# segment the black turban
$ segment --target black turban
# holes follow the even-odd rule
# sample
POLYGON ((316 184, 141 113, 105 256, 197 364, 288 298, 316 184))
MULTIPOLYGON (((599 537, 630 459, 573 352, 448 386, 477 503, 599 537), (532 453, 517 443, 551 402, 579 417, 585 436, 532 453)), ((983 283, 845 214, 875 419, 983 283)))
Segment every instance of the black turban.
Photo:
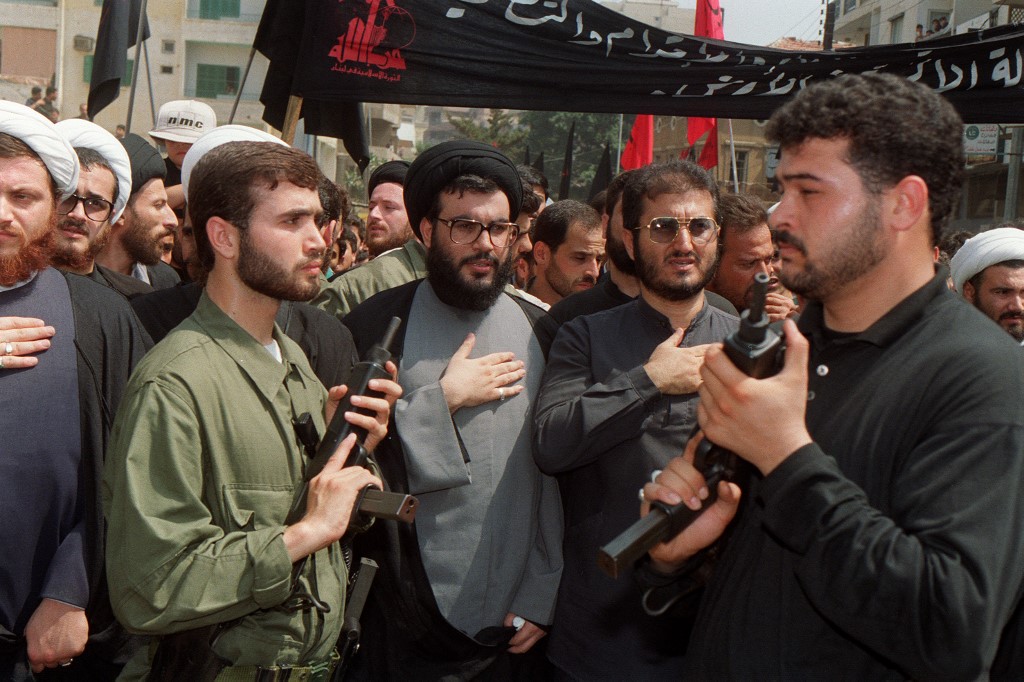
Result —
POLYGON ((370 175, 367 184, 367 195, 368 199, 372 195, 374 190, 379 184, 386 183, 392 183, 404 186, 406 176, 410 166, 409 162, 398 160, 386 162, 377 167, 370 175))
POLYGON ((164 161, 155 147, 150 144, 137 134, 130 133, 120 140, 128 153, 131 168, 132 188, 132 194, 138 193, 145 183, 154 178, 165 179, 167 170, 164 161))
POLYGON ((479 142, 463 140, 441 143, 420 154, 410 166, 404 185, 404 201, 410 224, 418 237, 422 238, 420 231, 420 221, 427 215, 438 193, 459 176, 474 175, 494 181, 508 198, 510 209, 510 216, 513 220, 518 216, 522 203, 522 181, 513 162, 492 146, 479 142))

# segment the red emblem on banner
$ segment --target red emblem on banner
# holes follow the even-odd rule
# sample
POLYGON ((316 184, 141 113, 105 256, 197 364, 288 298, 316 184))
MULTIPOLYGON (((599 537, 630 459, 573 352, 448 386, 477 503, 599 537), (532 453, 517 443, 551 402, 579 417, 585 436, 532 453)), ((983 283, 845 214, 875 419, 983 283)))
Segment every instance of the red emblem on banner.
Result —
POLYGON ((401 74, 396 72, 407 69, 401 50, 409 46, 415 37, 415 23, 409 11, 395 5, 394 0, 365 0, 365 8, 357 11, 357 16, 349 20, 345 33, 339 36, 337 44, 332 48, 329 55, 338 61, 333 70, 389 81, 400 81, 401 74))

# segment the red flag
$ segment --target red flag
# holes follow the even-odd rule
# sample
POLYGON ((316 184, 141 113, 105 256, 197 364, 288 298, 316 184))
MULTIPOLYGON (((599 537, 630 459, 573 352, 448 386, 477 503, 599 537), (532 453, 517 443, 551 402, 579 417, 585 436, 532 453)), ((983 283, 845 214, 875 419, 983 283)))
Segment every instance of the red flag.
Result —
MULTIPOLYGON (((690 117, 688 121, 687 138, 688 144, 693 145, 707 132, 708 136, 698 163, 702 166, 709 169, 717 165, 717 118, 690 117)), ((721 10, 719 4, 719 0, 698 0, 695 21, 694 36, 723 40, 724 35, 721 10)))
POLYGON ((699 165, 709 170, 718 164, 718 146, 717 127, 713 127, 709 133, 706 140, 700 157, 697 162, 699 165))
POLYGON ((621 157, 620 163, 622 170, 633 170, 649 164, 653 162, 654 125, 653 115, 637 115, 629 139, 621 157))

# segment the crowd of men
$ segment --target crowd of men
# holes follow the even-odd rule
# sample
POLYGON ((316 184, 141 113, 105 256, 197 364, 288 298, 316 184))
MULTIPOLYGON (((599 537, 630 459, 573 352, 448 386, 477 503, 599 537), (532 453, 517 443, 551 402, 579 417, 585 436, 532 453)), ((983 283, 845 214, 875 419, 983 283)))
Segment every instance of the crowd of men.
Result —
POLYGON ((350 231, 349 198, 307 155, 251 127, 219 126, 199 102, 169 102, 152 134, 168 156, 136 134, 118 138, 84 119, 54 123, 28 106, 0 101, 0 513, 0 585, 0 679, 23 680, 365 680, 1018 679, 1024 671, 1021 601, 1024 580, 1024 231, 1009 225, 979 233, 937 262, 964 177, 960 118, 941 96, 901 78, 875 74, 839 78, 805 88, 771 118, 767 134, 781 146, 779 203, 769 209, 754 196, 723 193, 707 170, 683 160, 622 172, 594 202, 547 201, 544 179, 486 143, 453 140, 370 174, 365 242, 350 231), (743 374, 721 349, 754 299, 754 277, 768 275, 764 311, 786 341, 779 373, 759 380, 743 374), (614 579, 597 568, 597 550, 649 512, 654 502, 701 511, 694 522, 614 579), (710 488, 693 457, 703 438, 738 455, 741 475, 710 488), (414 522, 370 517, 358 510, 369 486, 416 497, 414 522), (347 386, 396 316, 400 321, 385 371, 361 396, 347 386), (306 469, 330 423, 354 427, 323 469, 307 480, 306 469), (177 236, 176 270, 159 264, 160 241, 177 236), (353 264, 364 245, 369 261, 329 279, 329 262, 353 264))

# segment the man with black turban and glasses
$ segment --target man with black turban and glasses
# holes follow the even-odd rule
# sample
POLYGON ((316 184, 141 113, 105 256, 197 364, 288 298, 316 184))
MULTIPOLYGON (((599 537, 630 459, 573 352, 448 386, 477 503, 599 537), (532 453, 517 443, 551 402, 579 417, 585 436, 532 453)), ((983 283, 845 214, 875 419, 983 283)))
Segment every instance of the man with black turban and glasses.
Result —
POLYGON ((542 372, 550 322, 541 309, 504 291, 512 268, 523 188, 514 164, 492 147, 472 141, 443 142, 420 155, 408 170, 403 195, 411 224, 427 248, 428 277, 372 296, 345 318, 362 355, 379 337, 393 314, 404 320, 394 352, 401 357, 399 374, 405 393, 394 410, 393 436, 382 443, 377 460, 390 487, 416 495, 421 503, 414 524, 379 523, 357 542, 357 550, 376 559, 382 567, 363 618, 366 674, 374 679, 507 678, 531 674, 544 657, 537 645, 551 619, 561 568, 561 513, 555 481, 541 474, 531 456, 531 415, 542 372))

